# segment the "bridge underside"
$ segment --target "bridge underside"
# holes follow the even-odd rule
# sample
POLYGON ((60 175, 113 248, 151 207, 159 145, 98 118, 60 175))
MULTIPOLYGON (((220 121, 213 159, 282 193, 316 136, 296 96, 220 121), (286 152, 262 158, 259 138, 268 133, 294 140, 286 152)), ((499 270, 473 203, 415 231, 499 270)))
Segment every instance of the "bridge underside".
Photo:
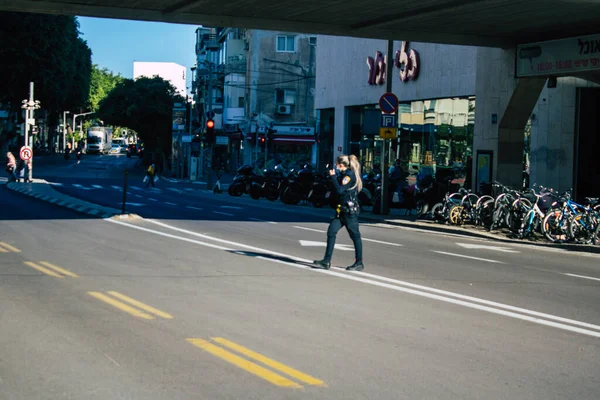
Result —
POLYGON ((597 33, 600 25, 600 4, 595 0, 411 0, 380 2, 366 2, 362 0, 232 0, 61 0, 0 0, 0 10, 168 22, 209 26, 238 27, 333 35, 499 47, 509 47, 519 43, 524 43, 597 33))

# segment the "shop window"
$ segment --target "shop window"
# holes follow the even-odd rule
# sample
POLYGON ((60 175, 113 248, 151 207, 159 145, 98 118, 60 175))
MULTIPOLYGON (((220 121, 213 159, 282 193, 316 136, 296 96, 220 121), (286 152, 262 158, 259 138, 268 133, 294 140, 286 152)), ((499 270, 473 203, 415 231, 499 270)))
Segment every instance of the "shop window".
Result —
POLYGON ((278 104, 283 104, 292 105, 296 104, 296 92, 295 90, 283 89, 275 89, 275 103, 278 104))
POLYGON ((279 52, 295 52, 295 36, 283 35, 279 35, 276 39, 276 51, 279 52))

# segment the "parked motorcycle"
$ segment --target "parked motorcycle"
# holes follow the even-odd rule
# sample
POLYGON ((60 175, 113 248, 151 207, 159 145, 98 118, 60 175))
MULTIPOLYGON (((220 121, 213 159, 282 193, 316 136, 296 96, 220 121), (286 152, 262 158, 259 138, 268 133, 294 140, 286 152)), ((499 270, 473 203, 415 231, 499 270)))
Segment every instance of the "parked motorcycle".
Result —
POLYGON ((229 186, 228 191, 229 195, 237 197, 241 196, 245 193, 250 193, 254 177, 253 168, 251 165, 243 165, 238 169, 231 185, 229 186))

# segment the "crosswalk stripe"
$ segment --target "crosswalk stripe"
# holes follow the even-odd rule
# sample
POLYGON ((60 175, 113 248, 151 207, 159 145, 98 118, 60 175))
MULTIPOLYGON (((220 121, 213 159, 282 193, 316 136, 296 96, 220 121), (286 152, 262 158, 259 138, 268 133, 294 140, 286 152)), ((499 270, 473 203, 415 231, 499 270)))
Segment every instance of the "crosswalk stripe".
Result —
POLYGON ((102 189, 104 188, 100 185, 92 185, 92 187, 100 189, 102 189))

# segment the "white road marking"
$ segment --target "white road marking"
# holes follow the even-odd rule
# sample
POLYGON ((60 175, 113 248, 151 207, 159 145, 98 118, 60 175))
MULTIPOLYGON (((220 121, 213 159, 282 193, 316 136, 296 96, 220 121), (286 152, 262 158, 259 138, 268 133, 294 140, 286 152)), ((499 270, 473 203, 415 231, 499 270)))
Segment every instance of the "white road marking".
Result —
POLYGON ((143 198, 143 196, 142 195, 134 194, 134 196, 139 198, 143 198))
POLYGON ((186 208, 196 210, 201 211, 204 209, 200 208, 191 206, 186 206, 186 208))
POLYGON ((226 213, 225 212, 213 211, 213 213, 227 216, 234 216, 234 214, 226 213))
POLYGON ((169 205, 173 206, 177 206, 177 204, 175 203, 169 202, 165 202, 163 203, 169 205))
POLYGON ((500 261, 487 259, 470 256, 463 255, 459 254, 446 252, 440 251, 433 251, 433 252, 441 254, 470 259, 488 262, 493 263, 498 263, 505 264, 505 263, 500 261))
POLYGON ((142 188, 135 186, 130 186, 131 189, 138 190, 143 190, 142 188))
POLYGON ((192 188, 186 188, 183 190, 190 192, 188 191, 193 191, 197 189, 192 188))
POLYGON ((177 193, 182 193, 182 190, 175 188, 168 188, 166 189, 177 193))
POLYGON ((148 198, 148 200, 152 201, 156 201, 155 202, 159 200, 152 198, 148 198))
MULTIPOLYGON (((404 245, 400 244, 392 243, 373 239, 365 238, 363 236, 362 240, 365 241, 377 243, 382 244, 399 247, 401 247, 404 245)), ((325 230, 321 230, 310 228, 299 226, 293 226, 293 228, 304 230, 317 232, 322 233, 326 233, 326 231, 325 230)))
POLYGON ((63 185, 62 183, 58 183, 48 182, 49 185, 56 186, 63 186, 63 185))
POLYGON ((123 191, 123 188, 119 186, 113 185, 111 187, 116 190, 123 191))
POLYGON ((455 243, 458 245, 464 248, 469 249, 480 249, 510 253, 520 253, 519 251, 515 250, 512 249, 508 247, 504 247, 487 245, 474 244, 462 243, 455 243))
POLYGON ((79 189, 86 190, 90 190, 90 189, 85 187, 80 184, 73 184, 73 186, 79 189))
POLYGON ((326 233, 326 231, 322 230, 321 230, 310 228, 299 226, 293 226, 293 228, 304 230, 317 232, 322 233, 326 233))
MULTIPOLYGON (((299 240, 300 244, 304 247, 326 247, 327 243, 325 242, 311 241, 299 240)), ((344 251, 352 251, 354 250, 352 246, 350 245, 339 244, 335 244, 333 248, 338 249, 344 251)))
POLYGON ((240 210, 244 209, 242 207, 232 206, 220 206, 220 208, 227 209, 231 209, 240 210))
POLYGON ((100 189, 103 189, 103 186, 99 185, 92 185, 92 187, 100 189))
POLYGON ((391 246, 400 247, 405 246, 401 244, 387 242, 383 241, 366 238, 362 238, 363 241, 365 241, 377 243, 391 246))
MULTIPOLYGON (((126 205, 128 205, 136 207, 140 207, 146 205, 141 203, 126 202, 126 205)), ((122 204, 122 202, 118 202, 117 204, 122 204)))
POLYGON ((259 219, 257 218, 252 218, 250 217, 247 219, 260 222, 265 222, 271 224, 277 224, 279 223, 271 221, 259 219))
MULTIPOLYGON (((481 303, 493 304, 497 307, 518 311, 522 314, 488 306, 435 294, 360 277, 354 274, 345 273, 328 270, 313 269, 308 265, 302 265, 266 257, 256 257, 263 260, 273 262, 328 275, 398 291, 449 303, 530 322, 590 336, 600 338, 600 326, 525 309, 520 308, 500 303, 496 303, 481 299, 470 298, 481 303), (566 324, 555 322, 547 319, 565 322, 566 324), (587 327, 592 329, 584 329, 579 327, 587 327), (548 319, 539 318, 543 316, 548 319), (529 315, 539 316, 534 317, 529 315)), ((307 264, 312 264, 311 261, 290 255, 279 253, 269 250, 230 241, 171 226, 154 220, 147 220, 148 222, 171 229, 233 246, 240 247, 277 256, 281 256, 307 264)), ((229 252, 235 249, 166 233, 108 218, 105 221, 154 234, 229 252)), ((459 294, 447 292, 455 297, 464 296, 459 294)), ((428 291, 433 291, 433 288, 427 288, 428 291)), ((385 279, 383 276, 377 279, 385 279)))
POLYGON ((575 277, 576 277, 584 279, 600 281, 600 278, 596 278, 592 277, 579 275, 567 273, 565 273, 563 274, 568 276, 575 277))

